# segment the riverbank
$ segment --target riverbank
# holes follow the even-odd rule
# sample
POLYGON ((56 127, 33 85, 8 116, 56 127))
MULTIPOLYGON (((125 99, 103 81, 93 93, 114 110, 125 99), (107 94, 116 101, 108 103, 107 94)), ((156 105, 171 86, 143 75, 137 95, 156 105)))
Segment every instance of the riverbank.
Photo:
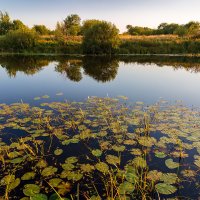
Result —
MULTIPOLYGON (((120 43, 114 54, 121 55, 149 55, 164 55, 193 56, 200 56, 200 39, 186 38, 179 37, 159 36, 144 36, 140 37, 138 36, 132 37, 124 36, 120 36, 120 43)), ((69 54, 83 55, 82 37, 80 35, 79 39, 71 37, 66 39, 63 41, 58 41, 53 37, 47 37, 39 38, 35 44, 30 48, 18 48, 4 44, 3 40, 0 40, 0 54, 16 54, 42 54, 71 55, 69 54)))

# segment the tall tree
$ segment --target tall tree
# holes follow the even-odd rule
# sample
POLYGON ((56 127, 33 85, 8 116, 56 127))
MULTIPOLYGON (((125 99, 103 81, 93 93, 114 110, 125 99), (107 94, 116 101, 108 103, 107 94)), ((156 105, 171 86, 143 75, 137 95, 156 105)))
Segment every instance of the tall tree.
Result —
POLYGON ((4 12, 0 11, 0 35, 3 35, 9 32, 12 28, 12 22, 11 22, 9 14, 7 12, 3 13, 4 12))
POLYGON ((46 35, 50 34, 51 31, 44 25, 34 25, 33 28, 33 30, 37 32, 38 34, 42 35, 46 35))
POLYGON ((93 26, 85 33, 83 41, 83 47, 84 53, 89 54, 113 54, 117 48, 119 44, 119 35, 118 37, 119 31, 114 24, 104 21, 102 21, 93 26))
POLYGON ((79 34, 80 33, 81 23, 81 19, 77 14, 73 14, 68 16, 67 17, 64 21, 65 31, 66 35, 70 35, 75 36, 79 34))
POLYGON ((12 29, 15 30, 26 30, 29 28, 20 20, 13 20, 12 25, 12 29))

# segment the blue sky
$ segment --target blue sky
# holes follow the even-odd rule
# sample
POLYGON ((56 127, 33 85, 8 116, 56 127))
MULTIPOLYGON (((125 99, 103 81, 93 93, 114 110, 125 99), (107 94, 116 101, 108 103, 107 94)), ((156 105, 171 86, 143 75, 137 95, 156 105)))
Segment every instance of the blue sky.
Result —
POLYGON ((137 25, 142 26, 157 27, 161 22, 167 22, 186 23, 191 20, 200 21, 200 16, 199 12, 200 6, 200 0, 0 0, 0 10, 4 11, 8 11, 12 19, 19 19, 23 21, 27 25, 31 26, 35 24, 44 24, 51 28, 54 28, 57 21, 63 20, 67 15, 77 13, 83 20, 88 19, 99 19, 106 20, 110 21, 114 23, 119 27, 121 31, 125 31, 125 28, 127 24, 137 25))

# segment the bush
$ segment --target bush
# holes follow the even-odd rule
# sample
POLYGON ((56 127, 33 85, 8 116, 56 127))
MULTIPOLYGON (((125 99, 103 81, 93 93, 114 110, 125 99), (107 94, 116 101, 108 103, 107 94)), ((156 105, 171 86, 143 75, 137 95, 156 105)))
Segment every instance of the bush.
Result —
POLYGON ((6 35, 4 41, 4 47, 5 49, 10 51, 21 52, 25 50, 29 50, 33 49, 36 45, 37 41, 37 36, 35 32, 28 30, 14 30, 16 31, 11 31, 7 34, 6 35))
POLYGON ((116 49, 118 48, 119 42, 119 35, 118 37, 119 31, 114 24, 112 24, 105 21, 100 21, 100 22, 95 24, 88 29, 85 33, 83 39, 83 52, 86 54, 111 54, 115 53, 116 49))

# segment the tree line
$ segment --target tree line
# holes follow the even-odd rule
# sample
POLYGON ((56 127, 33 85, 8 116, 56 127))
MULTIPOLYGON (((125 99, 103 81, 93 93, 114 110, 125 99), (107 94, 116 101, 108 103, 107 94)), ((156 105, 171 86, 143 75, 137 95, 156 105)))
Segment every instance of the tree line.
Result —
POLYGON ((171 23, 161 23, 158 27, 157 29, 154 29, 146 27, 142 27, 138 26, 127 25, 127 33, 131 35, 167 35, 172 34, 170 35, 187 36, 199 36, 200 38, 200 23, 195 21, 191 21, 191 22, 185 24, 179 25, 181 24, 171 23))
MULTIPOLYGON (((199 44, 191 44, 183 43, 181 47, 179 42, 170 41, 171 43, 158 42, 158 45, 152 44, 154 41, 128 41, 122 42, 119 37, 119 29, 113 24, 109 22, 95 19, 86 20, 82 22, 80 17, 76 14, 68 15, 62 22, 57 22, 55 30, 50 30, 44 25, 35 25, 31 28, 26 25, 20 20, 12 20, 7 12, 0 12, 0 51, 5 52, 26 52, 61 53, 78 54, 82 53, 87 54, 102 54, 125 53, 167 53, 179 53, 185 52, 190 53, 195 52, 199 53, 199 44), (81 38, 80 40, 70 39, 67 37, 77 38, 75 37, 81 38), (148 50, 152 47, 152 50, 148 50)), ((181 36, 186 36, 191 35, 198 38, 200 34, 200 26, 199 22, 190 22, 184 25, 161 23, 156 30, 146 27, 142 27, 127 25, 127 32, 124 34, 135 35, 163 35, 175 34, 181 36)))

